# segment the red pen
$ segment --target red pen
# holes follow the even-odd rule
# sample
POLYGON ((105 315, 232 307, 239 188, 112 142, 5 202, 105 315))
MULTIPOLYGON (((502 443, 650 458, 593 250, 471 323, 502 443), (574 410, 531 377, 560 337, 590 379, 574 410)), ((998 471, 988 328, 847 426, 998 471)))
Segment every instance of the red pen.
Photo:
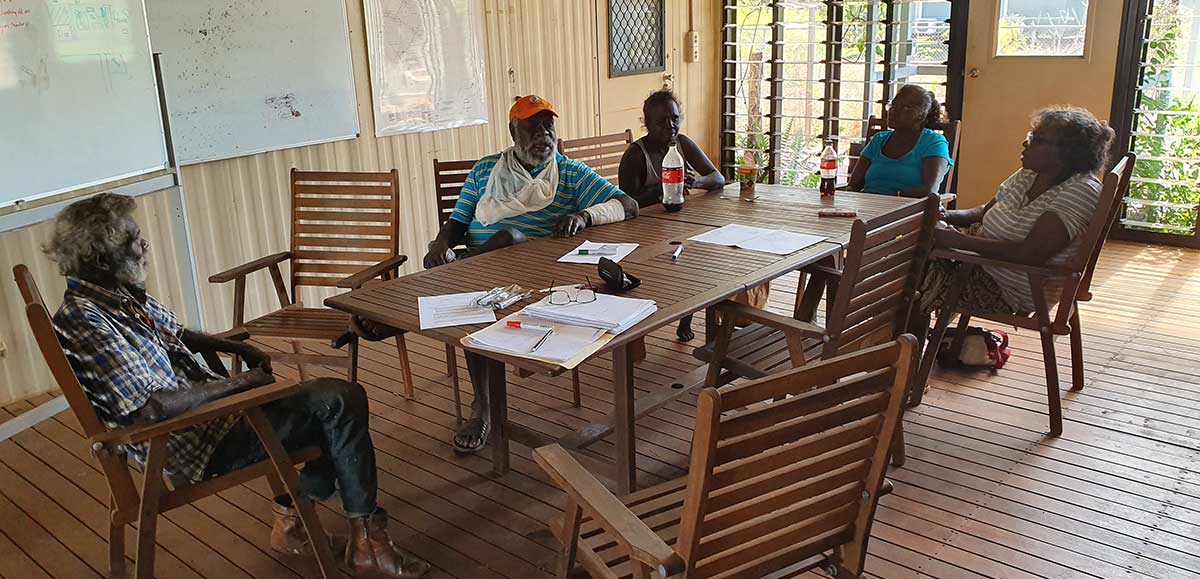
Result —
POLYGON ((506 327, 514 329, 522 329, 535 331, 548 332, 554 331, 552 327, 525 323, 517 320, 511 320, 506 322, 506 327))

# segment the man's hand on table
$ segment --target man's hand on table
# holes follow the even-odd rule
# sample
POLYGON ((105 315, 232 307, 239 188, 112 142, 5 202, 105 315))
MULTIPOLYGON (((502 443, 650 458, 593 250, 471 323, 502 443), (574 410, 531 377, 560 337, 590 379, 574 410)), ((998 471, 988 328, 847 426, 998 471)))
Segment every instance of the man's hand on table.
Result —
POLYGON ((585 213, 581 212, 562 216, 556 223, 553 236, 561 238, 573 236, 587 228, 587 221, 585 213))
POLYGON ((428 252, 424 257, 423 264, 426 269, 430 269, 448 263, 454 259, 454 254, 448 243, 439 237, 430 242, 428 246, 428 252))

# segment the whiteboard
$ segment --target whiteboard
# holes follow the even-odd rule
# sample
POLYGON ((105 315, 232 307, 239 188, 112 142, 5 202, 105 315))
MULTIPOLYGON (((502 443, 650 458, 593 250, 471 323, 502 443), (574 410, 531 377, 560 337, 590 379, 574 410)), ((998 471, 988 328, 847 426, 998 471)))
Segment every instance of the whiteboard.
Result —
POLYGON ((478 0, 364 0, 376 136, 428 131, 487 123, 488 118, 481 41, 481 16, 478 0))
POLYGON ((0 207, 165 168, 167 161, 156 83, 141 0, 0 0, 0 112, 0 207))
POLYGON ((152 46, 160 56, 175 151, 181 165, 357 137, 359 129, 345 5, 339 0, 146 0, 152 46))

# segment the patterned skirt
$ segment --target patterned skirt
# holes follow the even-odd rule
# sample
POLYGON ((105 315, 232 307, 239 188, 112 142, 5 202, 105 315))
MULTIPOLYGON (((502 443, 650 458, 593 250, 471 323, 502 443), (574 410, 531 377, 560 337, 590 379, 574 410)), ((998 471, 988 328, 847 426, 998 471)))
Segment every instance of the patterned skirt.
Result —
MULTIPOLYGON (((996 280, 980 267, 972 267, 957 306, 958 311, 970 313, 1016 313, 1016 309, 1004 299, 1002 290, 996 280)), ((959 262, 940 260, 929 262, 920 290, 921 294, 919 309, 921 316, 926 317, 938 311, 949 297, 956 280, 966 265, 959 262)))

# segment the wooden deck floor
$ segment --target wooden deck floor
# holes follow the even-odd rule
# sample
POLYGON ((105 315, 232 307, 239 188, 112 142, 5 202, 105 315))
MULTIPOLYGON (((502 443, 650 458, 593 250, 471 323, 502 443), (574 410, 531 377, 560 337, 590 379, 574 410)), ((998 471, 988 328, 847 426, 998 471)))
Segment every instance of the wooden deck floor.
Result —
MULTIPOLYGON (((1200 288, 1200 252, 1110 242, 1096 275, 1096 299, 1083 309, 1087 387, 1064 397, 1065 433, 1060 439, 1046 439, 1044 378, 1036 336, 1014 335, 1014 357, 1000 374, 939 372, 923 405, 908 415, 908 464, 890 473, 897 490, 881 502, 873 532, 867 571, 882 578, 923 577, 1200 577, 1200 288)), ((408 341, 419 373, 416 401, 399 399, 391 343, 367 345, 360 375, 371 397, 383 505, 391 511, 394 538, 434 563, 433 578, 547 578, 554 562, 554 542, 543 524, 560 509, 561 497, 518 445, 511 475, 494 479, 487 457, 456 457, 450 447, 454 419, 439 346, 418 337, 408 341)), ((106 573, 106 487, 69 411, 0 445, 0 578, 98 578, 106 573)), ((266 485, 259 482, 169 513, 160 525, 159 578, 318 577, 311 560, 276 556, 266 547, 270 516, 266 485)), ((605 361, 584 367, 582 409, 571 408, 567 377, 510 379, 511 417, 547 434, 561 434, 605 415, 610 407, 605 361)), ((640 479, 644 484, 681 474, 689 446, 693 408, 690 402, 667 406, 638 424, 640 479)), ((649 357, 636 370, 640 389, 662 388, 695 363, 667 329, 648 344, 649 357)), ((776 283, 772 304, 783 309, 792 298, 789 279, 776 283)), ((346 532, 334 503, 323 510, 328 530, 346 532)), ((0 421, 29 409, 37 400, 4 408, 0 421)), ((1059 350, 1064 383, 1070 383, 1065 340, 1059 350)), ((594 450, 610 454, 612 445, 602 441, 594 450)))

